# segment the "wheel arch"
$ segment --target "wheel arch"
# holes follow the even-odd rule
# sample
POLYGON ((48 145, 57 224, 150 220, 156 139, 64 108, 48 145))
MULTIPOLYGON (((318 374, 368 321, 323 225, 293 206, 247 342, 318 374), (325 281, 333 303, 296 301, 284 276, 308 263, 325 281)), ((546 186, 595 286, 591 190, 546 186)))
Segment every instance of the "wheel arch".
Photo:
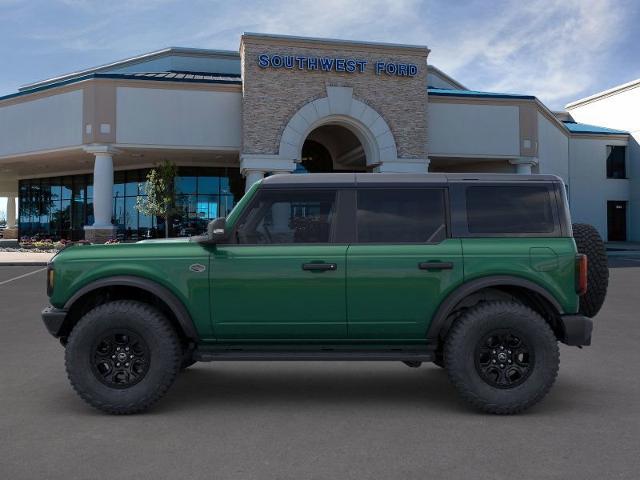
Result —
POLYGON ((189 341, 197 341, 199 337, 190 314, 182 301, 172 292, 167 288, 152 280, 140 277, 125 275, 127 276, 113 276, 99 279, 87 284, 74 293, 65 303, 64 309, 68 311, 65 328, 68 334, 80 317, 86 312, 86 308, 92 299, 96 298, 102 293, 119 291, 117 298, 126 298, 143 301, 153 299, 164 312, 182 337, 189 341), (143 292, 142 298, 138 295, 143 292))
POLYGON ((556 318, 563 313, 563 308, 557 300, 548 290, 529 280, 514 276, 490 276, 475 279, 462 284, 448 295, 440 304, 427 331, 427 342, 437 342, 445 336, 455 319, 452 315, 456 312, 456 308, 466 299, 485 290, 495 289, 520 299, 526 298, 538 303, 537 305, 529 305, 541 314, 549 322, 556 333, 559 333, 556 318))

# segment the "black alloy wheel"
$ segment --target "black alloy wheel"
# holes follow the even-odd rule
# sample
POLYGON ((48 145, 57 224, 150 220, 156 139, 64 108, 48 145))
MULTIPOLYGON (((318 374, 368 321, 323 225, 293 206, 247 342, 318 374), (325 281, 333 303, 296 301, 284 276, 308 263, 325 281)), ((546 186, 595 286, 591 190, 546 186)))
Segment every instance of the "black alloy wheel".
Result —
POLYGON ((512 388, 521 384, 526 380, 533 369, 535 360, 533 351, 524 339, 522 334, 514 330, 504 329, 491 332, 479 341, 475 353, 475 366, 481 378, 490 385, 499 388, 512 388))
POLYGON ((142 338, 131 330, 111 330, 100 338, 94 346, 91 362, 92 371, 98 380, 107 386, 113 388, 128 388, 136 384, 144 378, 149 368, 150 362, 150 351, 142 338))

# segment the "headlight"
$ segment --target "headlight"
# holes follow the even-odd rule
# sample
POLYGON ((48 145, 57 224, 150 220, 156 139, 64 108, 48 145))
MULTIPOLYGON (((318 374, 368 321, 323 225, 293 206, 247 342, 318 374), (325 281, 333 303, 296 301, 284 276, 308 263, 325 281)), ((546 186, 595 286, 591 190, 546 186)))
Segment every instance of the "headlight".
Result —
POLYGON ((55 276, 55 272, 52 265, 49 265, 47 271, 47 294, 49 297, 52 295, 54 286, 55 276))

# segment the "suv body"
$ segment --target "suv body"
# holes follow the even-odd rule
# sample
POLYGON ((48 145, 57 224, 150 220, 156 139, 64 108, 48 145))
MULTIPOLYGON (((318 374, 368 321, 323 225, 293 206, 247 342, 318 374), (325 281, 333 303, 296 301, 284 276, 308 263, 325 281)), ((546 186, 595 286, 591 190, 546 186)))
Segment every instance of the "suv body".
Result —
MULTIPOLYGON (((456 324, 483 305, 518 304, 543 319, 555 339, 570 345, 590 345, 592 321, 578 311, 585 266, 574 243, 563 181, 557 177, 545 175, 420 174, 344 174, 273 175, 253 185, 227 218, 213 221, 207 235, 190 240, 145 241, 133 244, 76 246, 58 253, 49 266, 48 285, 51 306, 42 313, 48 330, 65 345, 82 319, 98 306, 130 300, 148 305, 169 323, 179 341, 185 363, 195 361, 260 359, 401 360, 413 367, 426 360, 447 365, 446 342, 456 324)), ((534 358, 533 346, 525 355, 534 358)))

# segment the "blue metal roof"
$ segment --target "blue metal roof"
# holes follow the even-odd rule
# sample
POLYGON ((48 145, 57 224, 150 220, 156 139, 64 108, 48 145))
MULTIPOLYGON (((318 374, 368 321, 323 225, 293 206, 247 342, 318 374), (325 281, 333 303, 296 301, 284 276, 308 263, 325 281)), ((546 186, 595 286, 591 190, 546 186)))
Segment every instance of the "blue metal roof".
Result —
POLYGON ((159 72, 119 74, 113 73, 94 73, 57 82, 3 96, 0 96, 0 101, 2 100, 24 96, 34 93, 95 78, 122 79, 152 81, 199 83, 222 84, 236 84, 241 85, 242 81, 239 75, 227 74, 183 72, 171 72, 159 72))
POLYGON ((428 87, 427 91, 429 95, 440 96, 476 97, 485 98, 504 98, 527 99, 532 100, 536 98, 535 96, 529 95, 507 93, 489 92, 477 91, 469 90, 447 89, 428 87))
POLYGON ((630 133, 623 130, 619 130, 603 127, 580 123, 567 121, 563 121, 564 125, 568 128, 571 133, 584 134, 594 134, 625 135, 630 133))
POLYGON ((174 81, 201 81, 217 83, 241 83, 241 78, 239 74, 227 74, 204 72, 196 72, 171 70, 166 72, 139 72, 123 74, 95 74, 101 77, 107 75, 117 75, 117 78, 142 79, 174 81))

